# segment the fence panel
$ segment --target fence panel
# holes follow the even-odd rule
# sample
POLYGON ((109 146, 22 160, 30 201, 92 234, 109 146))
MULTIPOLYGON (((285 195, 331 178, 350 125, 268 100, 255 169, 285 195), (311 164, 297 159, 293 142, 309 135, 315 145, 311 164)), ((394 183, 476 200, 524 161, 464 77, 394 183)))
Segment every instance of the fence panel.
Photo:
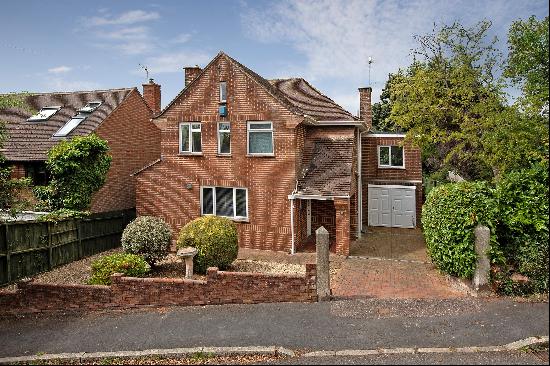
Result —
POLYGON ((96 214, 82 219, 71 219, 60 221, 56 223, 34 221, 5 223, 0 225, 0 285, 12 282, 20 278, 32 276, 70 262, 120 246, 120 238, 125 227, 135 216, 135 210, 127 210, 96 214))

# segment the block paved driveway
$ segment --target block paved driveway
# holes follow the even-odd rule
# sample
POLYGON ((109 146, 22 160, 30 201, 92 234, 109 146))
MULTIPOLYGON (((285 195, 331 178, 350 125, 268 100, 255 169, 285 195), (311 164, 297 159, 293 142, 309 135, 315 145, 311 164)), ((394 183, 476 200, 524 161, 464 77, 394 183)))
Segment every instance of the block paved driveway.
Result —
POLYGON ((332 278, 331 288, 335 297, 366 297, 404 299, 455 298, 467 296, 465 292, 459 289, 443 275, 439 273, 429 261, 423 236, 420 229, 375 228, 369 227, 367 233, 363 234, 362 238, 351 245, 349 258, 337 264, 341 268, 332 278))

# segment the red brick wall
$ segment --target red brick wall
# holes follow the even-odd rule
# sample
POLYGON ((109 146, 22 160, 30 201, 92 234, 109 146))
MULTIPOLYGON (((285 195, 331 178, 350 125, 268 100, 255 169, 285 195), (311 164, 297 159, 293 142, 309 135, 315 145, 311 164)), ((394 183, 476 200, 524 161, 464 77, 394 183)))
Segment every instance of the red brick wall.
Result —
POLYGON ((156 122, 162 129, 162 161, 138 174, 137 199, 137 215, 153 215, 163 217, 172 227, 175 239, 184 224, 200 216, 200 187, 205 185, 248 188, 248 222, 237 222, 240 245, 247 248, 289 251, 291 246, 290 205, 288 195, 294 190, 297 154, 295 127, 301 122, 301 118, 292 114, 262 87, 226 58, 222 56, 193 83, 156 122), (273 121, 275 157, 247 157, 247 121, 273 121), (179 155, 179 122, 200 121, 202 125, 202 156, 179 155), (217 125, 219 121, 231 121, 231 156, 217 156, 217 125), (227 99, 228 117, 219 117, 219 81, 227 81, 227 99), (185 187, 191 183, 191 190, 185 187))
POLYGON ((168 306, 172 305, 183 306, 238 303, 295 302, 312 302, 317 300, 316 291, 316 264, 306 264, 306 276, 292 275, 271 275, 255 273, 220 272, 215 268, 208 268, 206 281, 164 278, 132 278, 113 275, 111 286, 66 285, 57 285, 37 283, 28 280, 20 283, 17 291, 0 293, 0 315, 61 311, 93 310, 119 308, 135 308, 145 306, 168 306))
POLYGON ((92 212, 102 212, 132 208, 136 206, 135 189, 135 179, 131 174, 160 157, 160 131, 150 120, 152 113, 137 90, 133 90, 126 99, 96 130, 98 136, 108 141, 112 158, 111 166, 105 184, 94 196, 91 207, 92 212))
POLYGON ((334 201, 330 200, 312 200, 312 233, 314 233, 319 227, 324 226, 329 233, 329 237, 331 242, 335 240, 336 232, 336 216, 334 205, 334 201))
POLYGON ((11 174, 11 178, 14 179, 24 178, 26 174, 24 164, 20 163, 13 163, 12 168, 11 174))
POLYGON ((363 192, 363 224, 366 228, 368 224, 368 184, 416 185, 416 216, 417 226, 420 222, 422 202, 422 167, 420 150, 409 143, 405 143, 404 148, 404 161, 405 169, 378 168, 378 151, 377 146, 382 145, 387 146, 403 144, 404 138, 400 137, 371 137, 363 135, 362 140, 362 170, 363 192))

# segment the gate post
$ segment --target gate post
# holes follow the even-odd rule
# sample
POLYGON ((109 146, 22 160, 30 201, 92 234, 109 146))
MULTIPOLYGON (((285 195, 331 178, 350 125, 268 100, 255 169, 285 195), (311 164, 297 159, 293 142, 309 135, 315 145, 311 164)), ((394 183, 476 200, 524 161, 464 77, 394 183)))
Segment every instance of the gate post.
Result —
POLYGON ((490 244, 490 229, 485 226, 478 225, 474 230, 475 238, 475 248, 477 259, 473 282, 474 287, 477 291, 481 287, 487 285, 489 281, 490 269, 490 260, 487 252, 489 248, 490 244))
POLYGON ((330 300, 331 293, 330 286, 329 254, 329 244, 330 244, 328 231, 322 226, 315 231, 316 237, 316 246, 317 268, 317 293, 319 301, 325 301, 330 300))

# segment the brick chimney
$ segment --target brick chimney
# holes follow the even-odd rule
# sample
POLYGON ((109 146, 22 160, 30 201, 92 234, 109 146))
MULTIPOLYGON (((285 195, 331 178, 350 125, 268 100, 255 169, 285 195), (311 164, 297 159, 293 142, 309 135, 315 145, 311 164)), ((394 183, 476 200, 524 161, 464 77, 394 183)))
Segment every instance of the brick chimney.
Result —
POLYGON ((372 127, 372 106, 371 101, 372 87, 363 87, 359 88, 360 104, 360 109, 359 118, 364 121, 369 131, 372 127))
POLYGON ((197 64, 195 67, 184 67, 185 77, 185 88, 190 83, 199 75, 202 70, 197 64))
POLYGON ((153 79, 149 79, 149 83, 143 85, 143 97, 149 107, 153 110, 154 114, 160 113, 161 109, 161 86, 155 83, 153 79))

